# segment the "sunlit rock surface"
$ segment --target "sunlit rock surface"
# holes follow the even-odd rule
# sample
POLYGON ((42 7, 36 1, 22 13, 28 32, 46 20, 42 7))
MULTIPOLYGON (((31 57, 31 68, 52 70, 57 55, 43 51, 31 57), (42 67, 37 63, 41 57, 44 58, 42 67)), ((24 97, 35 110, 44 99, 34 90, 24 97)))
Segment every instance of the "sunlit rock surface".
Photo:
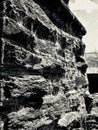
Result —
POLYGON ((81 130, 85 129, 86 123, 84 122, 88 112, 87 106, 85 101, 88 97, 89 94, 88 89, 88 81, 85 73, 87 68, 84 57, 85 46, 81 39, 82 39, 82 36, 86 34, 86 30, 78 20, 71 12, 68 7, 68 0, 57 0, 57 4, 55 1, 49 0, 2 0, 0 3, 0 83, 1 87, 0 91, 1 95, 0 104, 0 118, 1 130, 63 130, 67 129, 74 130, 81 130))

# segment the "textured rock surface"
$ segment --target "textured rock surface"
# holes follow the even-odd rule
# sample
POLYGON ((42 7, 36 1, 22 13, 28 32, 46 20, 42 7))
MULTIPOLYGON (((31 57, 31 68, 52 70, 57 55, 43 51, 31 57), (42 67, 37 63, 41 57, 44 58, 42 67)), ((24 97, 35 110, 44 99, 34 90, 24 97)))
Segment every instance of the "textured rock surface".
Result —
MULTIPOLYGON (((83 57, 85 48, 85 46, 81 39, 86 32, 84 28, 81 24, 68 8, 68 0, 57 0, 57 3, 53 3, 53 1, 49 0, 48 1, 42 0, 2 0, 0 3, 0 68, 0 81, 1 87, 0 91, 1 95, 0 106, 0 122, 2 130, 62 130, 66 128, 67 130, 85 129, 85 126, 83 126, 87 113, 87 107, 85 103, 85 98, 88 92, 88 82, 85 74, 87 66, 83 57), (69 117, 68 122, 64 121, 69 117), (74 113, 77 117, 73 117, 74 113), (74 119, 70 119, 71 115, 74 119)), ((97 117, 94 123, 96 124, 97 117)))

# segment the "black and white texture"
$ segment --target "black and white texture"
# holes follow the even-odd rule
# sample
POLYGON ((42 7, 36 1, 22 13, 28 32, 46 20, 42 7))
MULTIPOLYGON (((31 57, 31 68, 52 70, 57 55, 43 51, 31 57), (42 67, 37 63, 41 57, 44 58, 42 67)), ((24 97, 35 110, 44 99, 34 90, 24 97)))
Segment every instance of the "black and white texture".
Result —
POLYGON ((85 27, 87 31, 87 33, 83 39, 84 43, 86 43, 86 51, 85 51, 86 53, 93 52, 96 50, 97 52, 98 50, 98 0, 70 0, 69 2, 69 6, 70 8, 82 23, 85 27))
POLYGON ((72 13, 68 7, 68 0, 57 0, 56 2, 52 0, 2 0, 0 3, 0 84, 1 86, 0 91, 1 95, 0 102, 0 124, 1 130, 89 130, 98 129, 98 116, 96 112, 98 108, 93 106, 97 104, 93 97, 89 94, 88 87, 88 82, 86 74, 87 65, 84 58, 85 45, 82 41, 82 37, 86 34, 86 30, 76 17, 72 13))

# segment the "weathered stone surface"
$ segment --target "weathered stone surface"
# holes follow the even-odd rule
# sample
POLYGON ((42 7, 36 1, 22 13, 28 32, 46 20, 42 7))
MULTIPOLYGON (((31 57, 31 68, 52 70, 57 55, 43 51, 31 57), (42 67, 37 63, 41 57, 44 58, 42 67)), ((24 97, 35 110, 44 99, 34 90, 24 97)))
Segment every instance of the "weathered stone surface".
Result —
POLYGON ((64 115, 63 116, 60 120, 59 119, 58 125, 63 126, 67 128, 69 124, 70 125, 75 119, 76 121, 79 117, 79 113, 77 112, 72 112, 68 113, 64 115))
MULTIPOLYGON (((85 129, 85 125, 84 121, 87 115, 86 95, 88 94, 88 81, 86 77, 86 72, 87 66, 83 57, 84 56, 85 46, 81 39, 86 32, 84 28, 74 15, 71 12, 68 7, 68 0, 57 0, 57 3, 51 0, 50 1, 40 0, 41 1, 35 0, 2 0, 0 3, 0 53, 0 83, 1 87, 0 91, 1 95, 0 104, 0 111, 1 109, 0 117, 1 129, 8 130, 59 130, 68 129, 72 130, 81 129, 79 130, 85 129), (66 119, 72 116, 74 118, 66 119), (80 124, 84 125, 83 128, 80 124), (83 119, 83 121, 80 120, 83 119)), ((89 127, 90 117, 87 121, 88 129, 89 127)), ((97 123, 97 117, 95 121, 93 124, 97 123)), ((93 113, 92 115, 92 121, 93 119, 93 113)))
POLYGON ((46 115, 44 111, 44 114, 43 111, 39 110, 35 110, 30 108, 23 108, 17 112, 14 112, 8 115, 8 120, 11 120, 8 122, 9 128, 10 129, 17 129, 15 128, 20 129, 30 129, 28 130, 34 129, 34 130, 38 128, 41 129, 38 127, 42 126, 45 126, 46 125, 48 129, 49 124, 52 124, 52 120, 47 117, 44 116, 46 115), (26 122, 28 123, 23 123, 26 122))

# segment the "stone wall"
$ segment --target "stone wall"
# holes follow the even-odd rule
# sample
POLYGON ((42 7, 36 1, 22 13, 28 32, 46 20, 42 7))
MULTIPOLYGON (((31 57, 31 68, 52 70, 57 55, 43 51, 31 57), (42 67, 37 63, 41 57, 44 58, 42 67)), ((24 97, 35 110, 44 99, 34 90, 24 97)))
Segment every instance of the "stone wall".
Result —
POLYGON ((0 3, 0 63, 0 81, 1 87, 0 91, 1 95, 0 106, 0 118, 1 130, 61 130, 65 129, 76 130, 76 128, 84 128, 86 127, 81 125, 85 119, 85 115, 87 114, 87 107, 85 104, 85 98, 88 92, 88 81, 85 74, 87 66, 83 57, 84 55, 85 46, 81 39, 86 32, 84 28, 75 16, 71 12, 68 7, 68 0, 58 0, 57 3, 53 3, 53 1, 45 0, 2 0, 0 3))

